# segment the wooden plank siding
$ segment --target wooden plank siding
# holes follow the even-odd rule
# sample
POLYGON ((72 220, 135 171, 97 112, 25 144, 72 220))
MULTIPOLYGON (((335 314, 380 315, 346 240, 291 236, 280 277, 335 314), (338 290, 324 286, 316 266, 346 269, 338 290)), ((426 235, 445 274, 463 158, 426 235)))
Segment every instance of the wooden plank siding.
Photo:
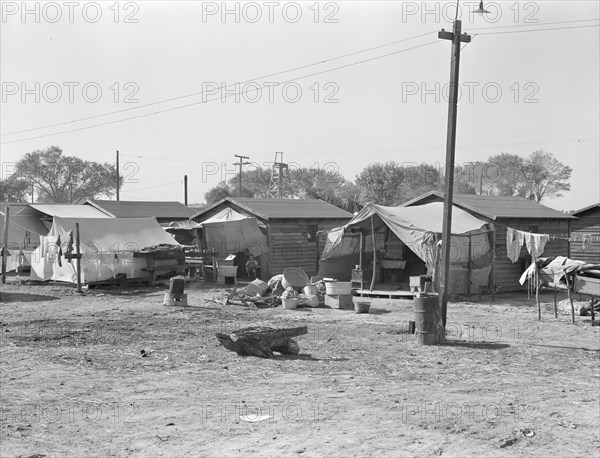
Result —
MULTIPOLYGON (((590 234, 596 237, 600 237, 600 208, 596 207, 576 215, 578 219, 571 222, 571 235, 574 237, 580 237, 584 234, 590 234)), ((600 240, 592 240, 589 246, 584 251, 582 241, 570 241, 571 259, 579 260, 594 264, 600 264, 600 240)))
MULTIPOLYGON (((494 283, 501 287, 500 292, 523 290, 527 287, 519 285, 519 278, 528 265, 529 254, 525 246, 521 247, 520 259, 514 264, 507 256, 506 243, 506 226, 524 231, 566 237, 569 230, 568 220, 552 219, 538 219, 534 218, 526 219, 515 219, 499 218, 496 222, 496 258, 494 283)), ((544 249, 543 257, 556 256, 568 256, 568 241, 563 239, 555 239, 548 242, 544 249)))
POLYGON ((348 219, 279 219, 269 221, 269 278, 282 273, 285 268, 292 267, 302 268, 309 276, 318 274, 318 261, 324 245, 324 235, 319 236, 319 243, 315 240, 309 241, 310 228, 316 226, 317 231, 329 230, 347 223, 348 219))

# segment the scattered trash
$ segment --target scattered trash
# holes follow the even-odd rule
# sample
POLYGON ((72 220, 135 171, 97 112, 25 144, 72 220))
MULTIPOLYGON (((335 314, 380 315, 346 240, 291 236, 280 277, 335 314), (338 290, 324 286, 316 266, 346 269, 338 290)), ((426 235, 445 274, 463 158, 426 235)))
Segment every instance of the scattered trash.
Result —
POLYGON ((528 428, 523 428, 525 429, 521 429, 522 434, 526 437, 532 437, 536 434, 532 430, 528 428))
POLYGON ((245 415, 240 416, 240 419, 247 422, 253 422, 251 423, 264 421, 274 418, 270 415, 261 415, 257 416, 249 414, 245 415))
POLYGON ((154 353, 154 350, 148 349, 142 349, 140 352, 140 353, 142 357, 146 357, 154 353))
POLYGON ((504 448, 509 447, 515 444, 518 440, 517 438, 512 438, 508 439, 505 439, 503 443, 500 446, 500 448, 504 448))

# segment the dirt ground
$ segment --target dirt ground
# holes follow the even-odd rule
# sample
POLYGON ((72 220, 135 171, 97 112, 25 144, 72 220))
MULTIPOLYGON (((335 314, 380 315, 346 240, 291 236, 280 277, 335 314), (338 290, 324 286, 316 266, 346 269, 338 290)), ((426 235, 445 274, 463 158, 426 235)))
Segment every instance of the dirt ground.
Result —
POLYGON ((543 295, 543 319, 539 322, 533 300, 524 295, 498 295, 493 305, 488 301, 452 301, 448 311, 447 342, 439 346, 419 346, 407 331, 414 314, 411 301, 375 300, 368 315, 328 308, 256 309, 217 303, 226 291, 199 282, 187 284, 189 307, 162 306, 165 287, 92 289, 80 295, 72 287, 59 284, 28 285, 11 276, 8 284, 0 286, 0 378, 1 388, 0 453, 1 457, 116 456, 304 456, 576 456, 600 456, 600 327, 590 327, 590 317, 577 317, 574 326, 567 314, 554 318, 551 295, 543 295), (213 335, 257 324, 281 327, 308 325, 309 334, 297 338, 302 354, 265 359, 239 356, 223 348, 213 335))

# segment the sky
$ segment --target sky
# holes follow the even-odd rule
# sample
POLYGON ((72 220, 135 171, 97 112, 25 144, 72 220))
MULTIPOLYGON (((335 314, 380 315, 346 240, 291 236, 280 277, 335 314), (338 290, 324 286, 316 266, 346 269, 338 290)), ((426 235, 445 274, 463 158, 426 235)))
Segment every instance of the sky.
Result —
MULTIPOLYGON (((56 145, 66 154, 92 161, 114 163, 118 149, 124 183, 121 200, 183 200, 183 177, 187 174, 189 203, 201 203, 207 190, 236 174, 234 154, 249 156, 246 171, 257 165, 270 167, 278 151, 290 166, 335 171, 352 180, 369 163, 394 161, 409 167, 425 162, 442 166, 445 160, 451 43, 438 38, 438 30, 453 30, 455 2, 338 1, 334 2, 202 2, 198 1, 76 2, 3 2, 0 26, 0 79, 3 85, 0 118, 2 178, 11 175, 14 163, 26 153, 56 145)), ((479 2, 459 1, 462 30, 473 38, 461 48, 456 164, 464 164, 504 152, 525 156, 542 149, 573 168, 570 192, 542 203, 560 210, 578 209, 600 201, 600 70, 599 3, 595 1, 553 1, 484 3, 489 15, 472 14, 479 2)))

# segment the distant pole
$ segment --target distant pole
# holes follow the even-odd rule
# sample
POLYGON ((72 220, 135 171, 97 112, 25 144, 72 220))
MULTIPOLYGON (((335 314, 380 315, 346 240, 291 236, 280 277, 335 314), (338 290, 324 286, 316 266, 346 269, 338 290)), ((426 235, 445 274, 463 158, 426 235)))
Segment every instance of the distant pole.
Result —
POLYGON ((119 165, 119 152, 117 149, 116 154, 116 201, 120 200, 119 190, 120 186, 119 165))
POLYGON ((188 176, 186 175, 184 175, 184 205, 187 206, 188 204, 188 176))
POLYGON ((239 158, 239 163, 234 164, 239 167, 239 178, 238 193, 238 197, 242 197, 242 171, 243 165, 246 165, 251 163, 249 162, 243 162, 243 159, 249 159, 249 157, 235 154, 234 156, 238 158, 239 158))
POLYGON ((8 250, 8 240, 10 208, 11 207, 7 206, 5 212, 5 221, 3 242, 2 253, 1 276, 2 285, 6 283, 6 273, 8 250))
POLYGON ((456 19, 453 24, 453 32, 442 31, 438 33, 438 38, 452 40, 451 59, 450 88, 448 112, 445 176, 445 191, 443 211, 443 232, 442 236, 444 272, 443 277, 443 285, 441 301, 441 311, 443 326, 446 326, 451 246, 451 231, 454 178, 455 146, 456 142, 457 110, 461 42, 471 42, 471 36, 467 34, 461 34, 461 21, 456 19))

